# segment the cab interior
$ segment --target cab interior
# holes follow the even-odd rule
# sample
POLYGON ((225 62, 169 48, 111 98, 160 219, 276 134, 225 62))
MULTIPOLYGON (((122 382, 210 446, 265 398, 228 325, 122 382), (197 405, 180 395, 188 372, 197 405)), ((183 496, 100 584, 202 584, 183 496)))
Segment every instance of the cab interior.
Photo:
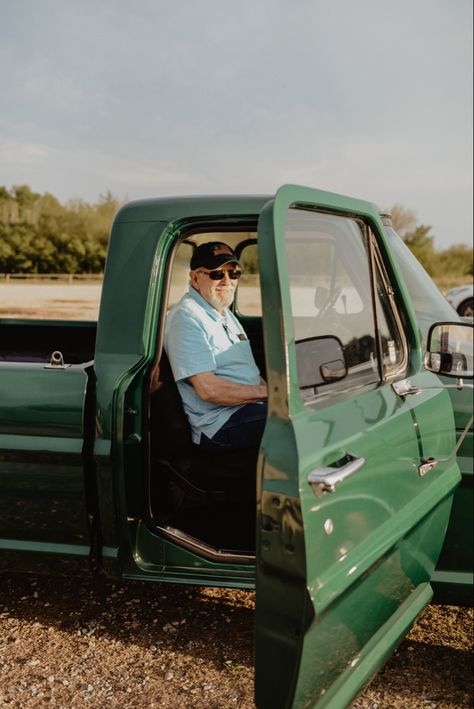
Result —
MULTIPOLYGON (((150 451, 149 512, 152 523, 161 535, 212 560, 225 561, 252 562, 255 553, 256 475, 258 450, 254 449, 216 453, 205 452, 192 442, 190 429, 162 342, 158 346, 159 356, 151 374, 149 402, 149 447, 150 451)), ((171 256, 167 289, 163 302, 161 332, 168 312, 188 289, 190 260, 195 246, 208 241, 223 241, 236 251, 244 272, 239 282, 232 308, 247 333, 257 365, 265 379, 265 364, 262 327, 262 317, 255 228, 245 228, 238 231, 209 231, 187 234, 175 248, 171 256)))
MULTIPOLYGON (((334 402, 352 386, 378 386, 382 366, 385 379, 404 370, 406 360, 401 323, 397 324, 390 300, 389 282, 376 250, 374 255, 372 276, 368 257, 371 235, 365 224, 324 215, 319 216, 316 231, 311 213, 290 209, 286 247, 299 386, 303 402, 311 406, 329 394, 334 402), (375 340, 372 277, 377 290, 376 310, 379 339, 375 340)), ((153 524, 166 536, 174 536, 180 544, 191 545, 200 553, 213 559, 252 557, 255 551, 256 485, 257 450, 207 455, 191 443, 190 431, 167 360, 159 342, 157 362, 151 377, 150 398, 150 513, 153 524)), ((225 242, 236 251, 244 272, 237 286, 233 309, 246 332, 262 377, 266 379, 256 229, 256 224, 232 229, 201 230, 185 234, 171 256, 169 283, 164 294, 160 332, 168 312, 188 288, 190 258, 196 245, 212 240, 225 242)))

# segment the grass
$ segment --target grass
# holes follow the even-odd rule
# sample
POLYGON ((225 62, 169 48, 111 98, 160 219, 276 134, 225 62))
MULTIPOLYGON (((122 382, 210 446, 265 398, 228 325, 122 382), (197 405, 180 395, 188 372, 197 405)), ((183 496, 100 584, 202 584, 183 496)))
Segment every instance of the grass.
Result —
POLYGON ((433 279, 439 289, 444 293, 455 287, 463 285, 472 283, 474 277, 470 276, 461 276, 451 275, 447 275, 438 277, 433 277, 433 279))

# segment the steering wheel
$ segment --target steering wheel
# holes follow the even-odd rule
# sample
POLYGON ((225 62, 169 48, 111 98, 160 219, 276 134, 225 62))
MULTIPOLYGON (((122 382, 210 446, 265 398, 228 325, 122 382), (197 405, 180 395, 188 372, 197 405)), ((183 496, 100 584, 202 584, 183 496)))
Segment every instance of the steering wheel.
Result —
POLYGON ((321 308, 319 312, 316 317, 317 320, 327 313, 330 308, 335 304, 342 292, 342 287, 338 285, 333 291, 328 298, 326 302, 321 308))

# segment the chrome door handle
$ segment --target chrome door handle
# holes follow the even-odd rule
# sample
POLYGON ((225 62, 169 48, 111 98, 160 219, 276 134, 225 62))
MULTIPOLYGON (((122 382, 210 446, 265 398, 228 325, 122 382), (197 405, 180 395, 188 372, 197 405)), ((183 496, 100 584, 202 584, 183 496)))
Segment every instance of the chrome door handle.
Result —
POLYGON ((338 465, 337 463, 333 466, 325 466, 316 468, 308 473, 307 479, 316 495, 320 497, 326 492, 334 492, 336 485, 358 471, 364 466, 366 461, 363 457, 358 458, 348 453, 339 463, 344 463, 338 465))

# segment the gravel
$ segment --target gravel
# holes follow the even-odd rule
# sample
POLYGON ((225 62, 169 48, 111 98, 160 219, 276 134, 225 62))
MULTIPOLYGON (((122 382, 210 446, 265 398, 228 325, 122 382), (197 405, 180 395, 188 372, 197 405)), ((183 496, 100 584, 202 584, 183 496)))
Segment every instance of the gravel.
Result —
MULTIPOLYGON (((23 709, 42 707, 67 708, 92 707, 208 709, 234 708, 249 709, 253 706, 253 644, 254 594, 248 591, 138 582, 113 583, 98 579, 79 579, 13 575, 0 577, 0 707, 23 709)), ((409 636, 352 707, 378 709, 385 707, 471 707, 473 702, 471 653, 472 647, 472 610, 445 606, 430 606, 421 617, 409 636)))

